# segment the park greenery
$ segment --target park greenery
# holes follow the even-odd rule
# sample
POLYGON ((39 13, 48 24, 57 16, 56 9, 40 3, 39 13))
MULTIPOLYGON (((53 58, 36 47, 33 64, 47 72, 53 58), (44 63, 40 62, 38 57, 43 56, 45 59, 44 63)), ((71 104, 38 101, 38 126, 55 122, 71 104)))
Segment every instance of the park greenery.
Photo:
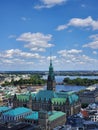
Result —
POLYGON ((47 82, 43 79, 42 78, 41 76, 36 74, 37 75, 31 75, 29 79, 25 79, 21 78, 20 80, 16 81, 15 82, 13 78, 11 81, 12 82, 5 81, 2 85, 2 86, 6 86, 15 85, 13 86, 21 85, 19 86, 24 85, 43 85, 47 82))
POLYGON ((69 77, 65 77, 67 78, 64 78, 63 83, 64 81, 64 85, 71 85, 84 86, 89 86, 95 84, 97 84, 98 83, 98 79, 94 79, 82 78, 70 79, 69 77))

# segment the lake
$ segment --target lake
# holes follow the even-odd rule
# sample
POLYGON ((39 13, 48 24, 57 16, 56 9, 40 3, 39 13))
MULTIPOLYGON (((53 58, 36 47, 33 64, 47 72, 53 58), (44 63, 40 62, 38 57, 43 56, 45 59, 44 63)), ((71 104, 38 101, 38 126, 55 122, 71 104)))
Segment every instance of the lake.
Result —
MULTIPOLYGON (((56 85, 56 91, 63 91, 61 90, 66 91, 73 91, 77 92, 81 90, 83 90, 87 87, 83 86, 79 86, 65 85, 56 85)), ((62 82, 64 78, 69 77, 70 79, 81 78, 95 79, 98 79, 98 76, 55 76, 56 82, 62 82)), ((47 79, 47 76, 43 76, 44 79, 47 79)))
MULTIPOLYGON (((70 79, 81 78, 96 79, 98 79, 98 76, 55 76, 56 82, 62 82, 64 78, 69 77, 70 79)), ((48 79, 47 78, 46 74, 45 76, 43 76, 44 79, 48 79)))
POLYGON ((83 86, 77 86, 65 85, 67 86, 61 85, 56 85, 56 91, 58 92, 59 91, 63 91, 61 90, 66 91, 72 91, 77 92, 81 90, 83 90, 87 87, 83 86))

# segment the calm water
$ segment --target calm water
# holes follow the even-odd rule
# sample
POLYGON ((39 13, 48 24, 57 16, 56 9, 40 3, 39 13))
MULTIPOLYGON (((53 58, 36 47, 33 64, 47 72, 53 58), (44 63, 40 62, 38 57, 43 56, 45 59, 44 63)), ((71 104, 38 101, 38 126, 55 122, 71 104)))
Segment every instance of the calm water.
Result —
MULTIPOLYGON (((77 92, 81 90, 83 90, 87 87, 83 86, 77 86, 65 85, 67 86, 61 85, 56 85, 56 90, 57 92, 62 91, 72 91, 77 92)), ((46 86, 44 86, 44 89, 46 89, 46 86)))
MULTIPOLYGON (((65 85, 67 86, 63 85, 56 85, 56 91, 63 91, 61 90, 66 91, 75 91, 76 92, 82 90, 86 88, 85 86, 77 86, 65 85)), ((64 78, 69 77, 70 79, 74 79, 78 77, 81 78, 95 79, 98 79, 98 76, 55 76, 56 82, 62 82, 64 78)), ((47 76, 42 77, 45 79, 47 79, 47 76)))
MULTIPOLYGON (((98 76, 55 76, 56 82, 62 82, 64 78, 69 77, 70 79, 81 78, 96 79, 98 79, 98 76)), ((43 76, 44 79, 47 79, 47 76, 43 76)))
POLYGON ((98 79, 98 76, 55 76, 56 82, 62 82, 64 78, 69 77, 70 79, 83 78, 94 79, 98 79))
POLYGON ((61 85, 56 85, 56 91, 63 91, 61 90, 66 91, 72 91, 77 92, 81 90, 83 90, 87 87, 81 86, 77 86, 65 85, 67 86, 61 85))

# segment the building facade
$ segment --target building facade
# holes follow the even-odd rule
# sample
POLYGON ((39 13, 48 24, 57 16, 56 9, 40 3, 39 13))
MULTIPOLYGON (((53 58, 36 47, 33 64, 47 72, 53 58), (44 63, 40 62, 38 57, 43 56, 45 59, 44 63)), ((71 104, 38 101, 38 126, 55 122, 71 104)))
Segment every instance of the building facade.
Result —
POLYGON ((6 112, 5 112, 1 115, 1 119, 6 122, 13 122, 21 120, 26 116, 30 115, 32 113, 31 109, 30 109, 23 107, 17 107, 19 108, 12 109, 6 112))
POLYGON ((98 88, 96 88, 96 89, 91 91, 89 90, 86 91, 79 94, 79 96, 82 104, 83 103, 87 104, 94 103, 98 103, 98 88))
POLYGON ((55 127, 64 125, 66 120, 66 114, 60 111, 53 111, 48 113, 47 111, 40 111, 39 114, 39 120, 38 118, 39 122, 39 126, 40 125, 42 130, 53 130, 54 127, 55 129, 55 127))
POLYGON ((21 106, 27 107, 33 110, 34 111, 46 110, 47 111, 53 111, 53 110, 65 112, 67 116, 71 115, 76 114, 80 111, 81 105, 81 103, 80 103, 78 95, 74 94, 76 93, 70 92, 56 92, 55 89, 55 83, 56 85, 55 79, 52 63, 51 59, 50 61, 49 72, 47 80, 47 89, 45 90, 40 90, 38 93, 34 94, 30 94, 32 93, 25 94, 15 95, 13 99, 13 106, 14 108, 19 106, 23 107, 21 106))

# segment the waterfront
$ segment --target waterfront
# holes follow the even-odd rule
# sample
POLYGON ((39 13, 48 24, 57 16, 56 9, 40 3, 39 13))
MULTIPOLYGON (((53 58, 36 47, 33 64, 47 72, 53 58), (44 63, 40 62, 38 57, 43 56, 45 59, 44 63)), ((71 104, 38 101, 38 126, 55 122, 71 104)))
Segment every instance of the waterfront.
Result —
MULTIPOLYGON (((84 86, 78 86, 66 85, 56 85, 56 90, 57 92, 62 91, 71 91, 78 92, 78 91, 86 89, 86 87, 84 86)), ((43 88, 46 89, 46 86, 43 88)))
MULTIPOLYGON (((56 82, 62 82, 64 79, 65 78, 67 77, 71 79, 80 78, 95 79, 98 79, 98 76, 55 76, 56 82)), ((47 75, 44 75, 43 78, 46 79, 47 79, 47 75)))
POLYGON ((56 85, 56 89, 57 93, 59 91, 70 91, 79 92, 77 91, 83 90, 87 87, 83 86, 77 86, 65 85, 67 86, 63 85, 56 85))
MULTIPOLYGON (((72 91, 76 92, 82 90, 83 90, 87 87, 83 86, 78 86, 74 85, 76 86, 68 85, 56 85, 56 91, 72 91)), ((56 82, 60 82, 59 83, 63 81, 65 79, 63 78, 69 77, 70 79, 81 78, 95 79, 98 79, 98 76, 55 76, 56 82)), ((47 76, 43 76, 44 79, 47 79, 47 76)), ((46 86, 45 87, 46 89, 46 86)))
MULTIPOLYGON (((98 79, 98 76, 55 76, 56 82, 62 82, 64 79, 65 78, 67 77, 71 79, 81 78, 84 79, 82 78, 93 79, 98 79)), ((47 76, 46 75, 46 77, 47 77, 47 76)))

